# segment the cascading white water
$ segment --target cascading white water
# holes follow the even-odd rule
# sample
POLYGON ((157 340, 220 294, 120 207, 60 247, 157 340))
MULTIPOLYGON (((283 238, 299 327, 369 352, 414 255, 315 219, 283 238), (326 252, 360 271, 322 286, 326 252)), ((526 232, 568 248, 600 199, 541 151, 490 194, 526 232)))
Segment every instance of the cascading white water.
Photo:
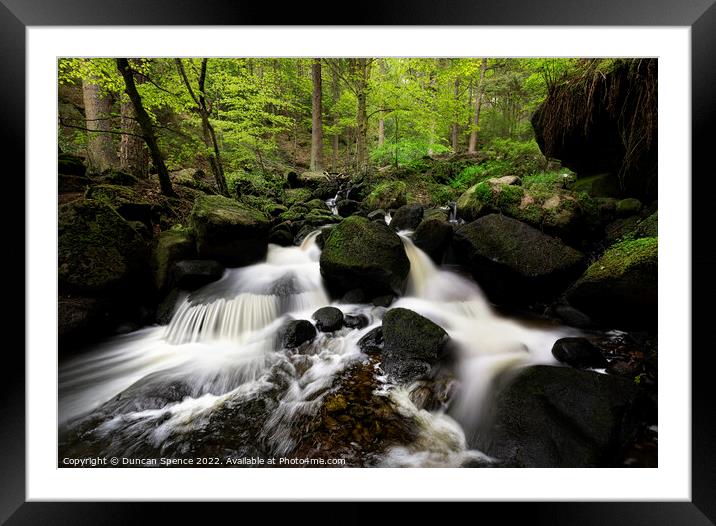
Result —
POLYGON ((335 196, 326 200, 326 204, 330 210, 333 215, 338 215, 338 210, 336 204, 340 195, 340 191, 338 191, 335 196))
MULTIPOLYGON (((96 429, 96 434, 122 438, 127 444, 146 439, 154 445, 181 441, 185 433, 204 427, 212 414, 224 407, 280 390, 280 395, 262 431, 275 454, 280 455, 290 451, 296 443, 291 431, 305 417, 316 413, 338 374, 351 364, 365 359, 356 342, 381 322, 385 308, 335 303, 345 314, 363 314, 370 322, 362 329, 344 328, 330 335, 320 333, 301 353, 289 352, 277 345, 276 334, 287 318, 309 319, 315 310, 330 303, 323 286, 319 264, 320 251, 315 242, 318 232, 313 233, 298 247, 269 246, 266 262, 227 271, 221 279, 179 299, 171 324, 165 327, 151 327, 114 339, 101 348, 64 363, 60 370, 60 422, 69 422, 94 410, 126 389, 140 389, 144 382, 159 387, 160 394, 171 383, 179 392, 165 401, 154 392, 147 399, 122 405, 96 429)), ((460 351, 458 373, 460 388, 450 413, 417 409, 408 395, 412 387, 386 384, 376 396, 389 396, 400 413, 418 422, 421 431, 414 443, 388 450, 381 466, 457 466, 469 459, 486 459, 480 452, 467 450, 465 434, 477 422, 492 379, 504 369, 534 363, 553 363, 550 349, 555 340, 569 333, 564 329, 534 329, 495 314, 474 281, 435 266, 428 256, 412 244, 408 233, 400 233, 411 266, 406 295, 392 306, 409 308, 439 324, 448 332, 460 351)))

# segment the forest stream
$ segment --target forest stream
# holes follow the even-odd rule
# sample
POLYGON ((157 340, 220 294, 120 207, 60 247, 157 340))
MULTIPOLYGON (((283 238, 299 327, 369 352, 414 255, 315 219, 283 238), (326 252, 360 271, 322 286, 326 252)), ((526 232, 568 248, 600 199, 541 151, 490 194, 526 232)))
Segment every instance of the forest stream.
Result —
MULTIPOLYGON (((353 365, 371 361, 358 342, 380 324, 386 308, 363 304, 330 303, 320 275, 317 230, 296 247, 269 246, 266 261, 243 268, 227 269, 221 279, 179 299, 169 326, 152 326, 112 339, 97 349, 74 358, 60 367, 60 423, 67 424, 89 415, 96 425, 82 430, 97 439, 112 437, 102 455, 157 449, 178 454, 191 452, 193 437, 225 408, 267 396, 279 402, 267 412, 260 433, 272 454, 284 456, 293 452, 296 445, 292 436, 298 421, 314 418, 334 389, 337 377, 353 365), (325 333, 295 349, 282 348, 276 336, 286 319, 310 319, 313 311, 330 304, 352 317, 365 319, 366 326, 325 333)), ((537 328, 494 313, 475 281, 449 269, 439 268, 410 239, 412 232, 402 231, 400 235, 410 262, 407 294, 391 306, 410 309, 444 327, 456 346, 457 361, 446 389, 455 392, 449 412, 443 406, 430 411, 417 407, 410 397, 424 382, 401 386, 389 383, 378 362, 372 365, 372 396, 386 398, 390 409, 413 420, 417 428, 413 441, 393 445, 366 463, 383 466, 459 466, 473 459, 488 463, 493 459, 467 445, 466 437, 478 429, 483 405, 489 398, 489 386, 498 373, 528 365, 558 363, 551 353, 554 342, 561 338, 579 334, 576 329, 560 326, 537 328)), ((237 447, 227 440, 226 449, 237 447)))

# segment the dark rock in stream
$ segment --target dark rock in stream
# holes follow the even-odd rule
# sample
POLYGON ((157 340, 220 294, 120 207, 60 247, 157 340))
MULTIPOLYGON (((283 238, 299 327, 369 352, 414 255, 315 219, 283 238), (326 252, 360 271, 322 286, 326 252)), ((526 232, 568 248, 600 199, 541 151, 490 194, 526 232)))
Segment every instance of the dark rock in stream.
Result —
POLYGON ((609 248, 600 259, 593 263, 572 287, 566 292, 566 298, 569 303, 599 323, 619 329, 651 329, 656 327, 658 310, 658 264, 658 238, 642 238, 618 243, 609 248))
POLYGON ((607 362, 599 349, 585 338, 575 337, 570 337, 557 340, 554 344, 552 350, 552 354, 559 361, 577 368, 603 368, 607 366, 607 362))
POLYGON ((283 222, 271 228, 269 232, 268 241, 270 243, 285 247, 293 245, 294 237, 289 224, 285 222, 283 222))
POLYGON ((336 202, 336 206, 338 214, 342 217, 347 217, 353 214, 359 210, 360 206, 360 202, 349 199, 343 199, 336 202))
POLYGON ((215 195, 211 196, 200 196, 196 198, 190 217, 190 222, 195 234, 197 251, 200 258, 214 259, 232 267, 248 265, 260 260, 266 255, 270 224, 266 216, 258 211, 234 200, 222 196, 215 195))
POLYGON ((320 257, 320 270, 329 291, 334 297, 338 297, 355 288, 361 289, 370 297, 387 294, 401 294, 404 290, 410 266, 401 238, 385 224, 368 220, 357 216, 351 216, 333 228, 326 242, 320 257))
POLYGON ((401 382, 408 383, 414 380, 430 378, 437 364, 447 356, 447 345, 450 339, 445 330, 426 318, 410 310, 402 308, 395 308, 387 311, 383 319, 383 336, 384 340, 383 357, 383 367, 385 372, 401 382))
POLYGON ((419 225, 423 218, 423 207, 418 204, 412 204, 408 205, 405 205, 397 209, 391 221, 390 225, 395 231, 406 230, 414 230, 419 225))
POLYGON ((184 260, 176 262, 172 270, 172 276, 171 283, 176 287, 183 290, 192 291, 197 289, 207 284, 218 280, 223 276, 224 268, 220 263, 212 260, 184 260))
POLYGON ((344 320, 344 316, 341 310, 335 307, 327 306, 317 310, 317 311, 312 314, 312 318, 316 321, 316 328, 322 332, 333 332, 342 328, 344 320))
POLYGON ((361 314, 355 315, 346 315, 344 320, 345 326, 350 328, 357 329, 361 329, 365 327, 369 324, 369 320, 365 315, 361 314))
POLYGON ((371 301, 372 304, 377 307, 388 307, 392 304, 396 297, 392 295, 383 295, 381 296, 374 297, 371 301))
POLYGON ((547 299, 560 293, 581 271, 584 258, 582 253, 566 245, 557 238, 551 237, 532 227, 515 219, 495 214, 490 214, 458 228, 455 233, 452 244, 457 260, 468 267, 491 301, 500 304, 525 304, 538 299, 547 299))
POLYGON ((422 250, 438 265, 442 262, 444 255, 448 248, 453 234, 453 226, 448 222, 439 218, 430 218, 422 221, 415 230, 413 237, 413 244, 422 250))
POLYGON ((382 326, 378 326, 370 331, 358 341, 358 345, 362 352, 369 354, 377 354, 382 352, 384 344, 383 334, 383 330, 382 326))
POLYGON ((470 445, 515 467, 616 467, 620 464, 624 447, 635 435, 644 416, 645 406, 642 393, 634 382, 623 378, 565 367, 533 366, 522 370, 498 389, 489 415, 485 418, 482 429, 471 441, 470 445))
POLYGON ((291 320, 284 325, 279 332, 279 339, 283 348, 294 348, 298 347, 304 343, 314 339, 317 333, 316 329, 310 321, 306 320, 291 320))

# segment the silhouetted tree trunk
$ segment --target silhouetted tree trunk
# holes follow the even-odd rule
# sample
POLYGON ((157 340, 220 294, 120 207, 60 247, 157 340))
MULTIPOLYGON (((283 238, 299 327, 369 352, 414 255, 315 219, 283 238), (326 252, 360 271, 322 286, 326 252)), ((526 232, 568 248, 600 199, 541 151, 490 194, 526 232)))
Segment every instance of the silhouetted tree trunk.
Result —
POLYGON ((177 196, 173 190, 167 169, 156 139, 150 118, 143 106, 141 98, 136 88, 133 72, 131 69, 127 58, 116 58, 117 67, 124 80, 126 92, 133 105, 135 113, 154 165, 157 170, 162 193, 167 196, 177 196))
POLYGON ((211 109, 208 104, 205 93, 205 85, 206 79, 208 58, 202 59, 198 86, 198 95, 192 88, 187 76, 181 59, 177 58, 175 61, 180 74, 190 95, 196 104, 196 111, 200 116, 202 123, 202 133, 205 144, 210 150, 208 161, 218 190, 222 195, 229 196, 228 187, 225 178, 218 143, 214 129, 209 119, 211 109))
POLYGON ((323 144, 322 121, 322 89, 321 66, 321 59, 315 58, 312 64, 312 80, 313 84, 312 101, 312 126, 311 149, 310 170, 318 172, 323 171, 323 144))
POLYGON ((116 150, 111 135, 105 132, 112 130, 111 121, 112 100, 108 95, 102 92, 101 87, 90 79, 82 79, 82 86, 86 123, 86 128, 89 130, 87 148, 90 167, 93 172, 99 173, 110 168, 116 164, 117 159, 116 150))
POLYGON ((479 81, 476 88, 475 99, 475 110, 472 124, 472 128, 469 140, 468 153, 472 154, 477 153, 477 137, 483 94, 484 90, 483 87, 485 72, 487 68, 487 58, 483 58, 480 66, 479 81))

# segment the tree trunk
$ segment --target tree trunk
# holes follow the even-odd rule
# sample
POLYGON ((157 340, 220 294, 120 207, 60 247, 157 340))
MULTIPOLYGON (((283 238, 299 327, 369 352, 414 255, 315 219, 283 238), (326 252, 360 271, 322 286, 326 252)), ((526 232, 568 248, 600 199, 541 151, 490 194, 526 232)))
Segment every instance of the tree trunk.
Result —
POLYGON ((479 81, 476 88, 475 99, 475 110, 472 124, 472 128, 469 140, 468 153, 473 154, 477 153, 477 138, 479 121, 481 109, 483 93, 483 85, 485 72, 487 68, 487 58, 483 58, 480 66, 479 81))
POLYGON ((312 130, 311 149, 310 170, 317 172, 323 171, 323 144, 322 121, 322 89, 321 66, 321 60, 317 57, 312 64, 312 79, 313 83, 312 102, 312 130))
POLYGON ((116 165, 117 157, 111 134, 105 132, 112 130, 111 121, 112 100, 107 95, 102 93, 100 86, 90 80, 83 79, 82 84, 86 123, 86 127, 89 131, 87 148, 90 167, 93 172, 100 173, 116 165))
MULTIPOLYGON (((338 113, 334 108, 332 118, 333 129, 332 146, 332 170, 337 172, 339 153, 339 135, 338 131, 339 117, 338 113)), ((340 97, 340 88, 339 77, 334 70, 333 72, 332 79, 332 91, 333 103, 334 107, 340 97)), ((340 62, 335 66, 340 68, 340 62)))
POLYGON ((196 110, 200 117, 202 122, 202 133, 205 144, 210 151, 208 161, 219 193, 225 196, 229 196, 228 187, 225 178, 221 159, 219 146, 214 129, 209 119, 211 111, 207 102, 205 92, 205 86, 207 71, 208 58, 202 59, 199 78, 198 89, 198 95, 194 93, 186 73, 181 58, 176 58, 175 62, 187 90, 196 105, 196 110))
POLYGON ((385 134, 384 119, 381 117, 378 122, 378 145, 379 147, 383 146, 385 139, 385 134))
POLYGON ((456 78, 454 82, 454 90, 453 94, 455 106, 455 113, 453 122, 451 128, 451 143, 452 149, 454 153, 458 153, 459 147, 459 125, 458 121, 459 117, 459 93, 460 79, 456 78))
POLYGON ((154 165, 157 170, 162 193, 167 196, 177 196, 173 190, 167 169, 156 139, 150 118, 143 106, 141 98, 136 88, 133 73, 129 66, 128 59, 124 58, 117 58, 116 61, 118 69, 123 78, 125 85, 125 90, 131 101, 154 165))
POLYGON ((366 108, 367 92, 368 70, 369 60, 363 57, 359 59, 353 59, 355 63, 357 106, 357 116, 356 120, 357 124, 356 151, 356 165, 358 169, 366 168, 367 164, 367 113, 366 108))
POLYGON ((137 135, 141 135, 141 128, 138 123, 132 102, 124 99, 121 103, 121 129, 128 133, 122 135, 120 141, 120 153, 119 158, 121 170, 131 174, 142 179, 146 179, 149 175, 148 156, 144 140, 137 135))
POLYGON ((203 112, 201 114, 205 144, 209 148, 213 148, 213 152, 209 156, 209 163, 219 192, 225 196, 229 196, 228 186, 226 182, 217 139, 214 129, 209 120, 207 113, 203 112))

